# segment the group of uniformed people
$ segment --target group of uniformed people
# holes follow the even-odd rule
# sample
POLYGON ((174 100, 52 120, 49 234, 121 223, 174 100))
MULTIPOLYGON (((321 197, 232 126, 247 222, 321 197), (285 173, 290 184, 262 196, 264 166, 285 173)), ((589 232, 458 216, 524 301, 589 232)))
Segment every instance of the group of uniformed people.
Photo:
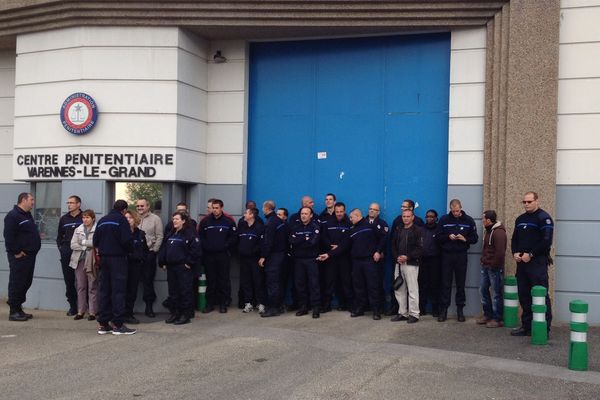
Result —
MULTIPOLYGON (((187 324, 194 315, 195 278, 199 275, 199 265, 204 264, 207 280, 207 313, 217 309, 224 314, 231 303, 230 259, 232 252, 238 252, 240 263, 240 306, 246 314, 256 308, 262 317, 273 317, 285 312, 285 306, 300 316, 312 313, 313 319, 331 310, 334 294, 338 301, 338 310, 349 310, 351 317, 361 316, 370 309, 375 320, 381 319, 385 300, 384 287, 384 256, 389 249, 394 263, 394 297, 399 307, 387 310, 393 321, 417 322, 431 304, 431 313, 441 322, 446 320, 453 280, 456 285, 457 320, 464 321, 465 285, 468 247, 479 240, 473 219, 464 212, 458 199, 450 201, 450 212, 437 221, 437 211, 428 209, 425 222, 414 215, 415 203, 411 200, 402 201, 402 213, 394 221, 391 228, 379 217, 380 206, 372 202, 365 217, 357 207, 347 215, 346 206, 330 193, 325 196, 325 208, 319 216, 313 211, 314 201, 308 195, 302 198, 300 210, 288 218, 287 208, 276 209, 274 201, 268 200, 262 204, 264 223, 254 202, 248 202, 243 217, 237 222, 224 212, 222 200, 210 199, 205 217, 198 224, 188 215, 186 203, 180 203, 163 232, 159 217, 151 213, 145 199, 138 200, 136 205, 139 212, 129 211, 127 202, 118 199, 110 212, 96 223, 92 209, 81 212, 79 196, 69 197, 67 214, 62 218, 57 243, 61 252, 61 260, 70 259, 70 269, 64 268, 69 314, 80 320, 88 309, 90 319, 97 319, 100 325, 98 333, 131 334, 136 332, 123 323, 139 323, 132 313, 139 281, 144 283, 145 315, 155 317, 152 304, 156 298, 153 283, 156 266, 166 269, 169 297, 162 303, 171 311, 166 323, 187 324), (89 288, 69 288, 74 280, 67 274, 83 267, 77 286, 81 286, 88 274, 89 288), (97 278, 98 301, 90 294, 97 278), (289 292, 293 301, 285 301, 289 292), (82 224, 85 217, 93 221, 82 224), (71 253, 65 248, 68 241, 71 253)), ((512 244, 523 311, 523 326, 512 334, 519 336, 529 334, 531 319, 528 288, 536 284, 548 285, 547 269, 553 228, 551 217, 537 206, 537 194, 528 191, 523 202, 526 212, 517 219, 512 244)), ((10 268, 9 290, 10 320, 25 321, 32 317, 21 309, 31 283, 36 254, 40 247, 39 233, 31 214, 34 203, 32 194, 21 193, 16 206, 5 218, 4 233, 10 268)), ((552 314, 548 306, 548 322, 552 314)))

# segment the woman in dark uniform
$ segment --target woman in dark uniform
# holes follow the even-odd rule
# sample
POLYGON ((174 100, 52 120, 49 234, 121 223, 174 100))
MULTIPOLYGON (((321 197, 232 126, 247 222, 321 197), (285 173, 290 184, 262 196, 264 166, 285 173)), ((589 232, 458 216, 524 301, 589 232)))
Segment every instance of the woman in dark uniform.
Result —
POLYGON ((138 213, 134 211, 127 211, 125 215, 132 231, 132 245, 131 250, 127 257, 128 261, 127 293, 126 296, 126 317, 125 322, 131 324, 138 324, 139 322, 134 316, 134 309, 141 272, 144 264, 144 261, 149 251, 146 240, 145 232, 139 229, 141 219, 138 213))

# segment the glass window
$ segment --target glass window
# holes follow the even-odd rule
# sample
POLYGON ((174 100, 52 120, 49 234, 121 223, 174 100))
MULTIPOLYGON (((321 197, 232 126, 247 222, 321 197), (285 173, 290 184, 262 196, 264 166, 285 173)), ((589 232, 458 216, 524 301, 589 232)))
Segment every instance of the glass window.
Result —
POLYGON ((34 218, 40 232, 41 239, 45 241, 55 241, 57 235, 59 222, 61 215, 61 200, 62 182, 39 182, 35 183, 33 192, 35 199, 34 214, 34 218))

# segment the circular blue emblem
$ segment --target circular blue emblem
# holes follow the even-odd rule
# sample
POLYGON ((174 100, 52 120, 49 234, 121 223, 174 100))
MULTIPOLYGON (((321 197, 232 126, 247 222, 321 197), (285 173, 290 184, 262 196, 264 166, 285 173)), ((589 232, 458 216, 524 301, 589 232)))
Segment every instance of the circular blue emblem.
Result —
POLYGON ((69 95, 64 101, 61 107, 60 114, 61 123, 66 130, 71 133, 77 135, 81 135, 87 133, 95 126, 98 115, 98 110, 95 100, 90 96, 84 93, 79 92, 69 95))

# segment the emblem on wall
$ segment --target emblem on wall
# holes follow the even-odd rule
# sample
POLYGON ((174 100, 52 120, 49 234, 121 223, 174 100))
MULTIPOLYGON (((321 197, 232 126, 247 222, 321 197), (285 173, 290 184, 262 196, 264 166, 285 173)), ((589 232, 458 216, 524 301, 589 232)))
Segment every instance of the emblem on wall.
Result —
POLYGON ((98 111, 96 103, 92 97, 84 93, 79 92, 69 95, 64 101, 61 107, 60 114, 61 123, 66 130, 71 133, 77 135, 81 135, 87 133, 95 126, 98 115, 98 111))

